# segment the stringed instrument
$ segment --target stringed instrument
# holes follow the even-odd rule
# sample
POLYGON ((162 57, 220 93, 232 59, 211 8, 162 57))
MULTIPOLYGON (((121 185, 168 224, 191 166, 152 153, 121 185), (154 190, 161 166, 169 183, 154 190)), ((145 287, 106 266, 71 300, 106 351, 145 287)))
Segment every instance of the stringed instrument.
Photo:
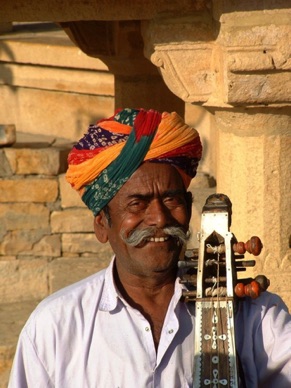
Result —
POLYGON ((236 352, 234 318, 238 299, 247 297, 256 298, 269 287, 269 280, 261 274, 255 278, 238 279, 237 272, 246 271, 247 267, 255 266, 255 260, 244 260, 245 251, 255 256, 259 255, 263 246, 258 237, 253 237, 246 243, 238 242, 235 237, 230 231, 232 208, 231 202, 225 194, 214 194, 208 197, 202 210, 201 223, 201 229, 199 235, 199 249, 191 249, 186 251, 184 260, 179 262, 179 267, 184 268, 185 272, 180 281, 188 287, 183 294, 184 301, 188 303, 195 302, 195 347, 193 388, 206 387, 240 387, 238 358, 236 352))

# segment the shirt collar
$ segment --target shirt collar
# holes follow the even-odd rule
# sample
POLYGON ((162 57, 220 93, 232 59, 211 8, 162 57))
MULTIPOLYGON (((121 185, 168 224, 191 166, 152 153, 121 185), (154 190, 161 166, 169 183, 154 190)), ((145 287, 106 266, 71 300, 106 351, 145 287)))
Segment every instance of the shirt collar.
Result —
POLYGON ((116 287, 113 274, 115 262, 115 257, 113 257, 110 263, 105 272, 104 283, 104 285, 102 293, 99 307, 101 311, 113 311, 117 306, 119 295, 119 293, 116 287))
MULTIPOLYGON (((124 304, 126 304, 121 295, 115 284, 114 280, 114 276, 115 256, 114 256, 111 261, 105 272, 104 283, 104 287, 103 289, 99 307, 101 311, 109 311, 107 312, 113 311, 117 306, 119 300, 124 304)), ((176 278, 173 299, 172 297, 173 306, 177 306, 177 305, 181 298, 183 290, 187 289, 184 285, 180 283, 180 277, 178 272, 177 280, 176 278)), ((187 310, 191 315, 191 309, 189 310, 188 302, 186 304, 187 310)))

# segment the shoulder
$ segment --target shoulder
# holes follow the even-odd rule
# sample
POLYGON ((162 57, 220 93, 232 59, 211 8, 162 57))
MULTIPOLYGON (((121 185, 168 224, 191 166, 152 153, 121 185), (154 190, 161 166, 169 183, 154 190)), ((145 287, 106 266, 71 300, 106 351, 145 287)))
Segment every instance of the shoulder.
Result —
POLYGON ((60 324, 63 328, 67 321, 73 324, 74 319, 80 322, 94 309, 98 308, 104 287, 106 272, 110 269, 105 269, 80 281, 64 288, 47 297, 38 305, 29 318, 24 328, 25 331, 33 337, 36 330, 44 325, 47 327, 50 325, 56 327, 60 324))
POLYGON ((266 291, 261 294, 257 299, 246 298, 245 300, 239 302, 238 315, 242 315, 247 319, 252 320, 256 320, 261 321, 265 319, 272 319, 274 320, 280 317, 286 321, 291 321, 291 316, 289 313, 288 308, 280 296, 276 294, 266 291))

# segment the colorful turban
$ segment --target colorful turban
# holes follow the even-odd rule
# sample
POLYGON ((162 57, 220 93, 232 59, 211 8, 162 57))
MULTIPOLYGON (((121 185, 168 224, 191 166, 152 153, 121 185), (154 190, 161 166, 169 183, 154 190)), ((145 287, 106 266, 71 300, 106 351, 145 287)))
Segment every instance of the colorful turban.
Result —
POLYGON ((106 206, 124 184, 144 161, 159 163, 167 163, 177 168, 184 182, 186 189, 189 185, 191 180, 196 174, 198 163, 201 157, 202 148, 198 132, 184 123, 181 117, 176 113, 162 113, 152 110, 147 111, 143 109, 125 109, 116 111, 114 116, 101 120, 95 125, 90 125, 87 133, 74 147, 68 157, 68 170, 66 174, 66 178, 73 188, 77 190, 90 210, 96 215, 106 206))

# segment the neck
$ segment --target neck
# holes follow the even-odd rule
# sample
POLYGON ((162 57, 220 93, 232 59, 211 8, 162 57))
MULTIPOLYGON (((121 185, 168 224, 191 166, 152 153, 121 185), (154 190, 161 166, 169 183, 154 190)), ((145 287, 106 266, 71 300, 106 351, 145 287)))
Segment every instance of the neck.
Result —
POLYGON ((140 311, 140 312, 148 321, 151 327, 153 338, 156 350, 158 346, 164 321, 168 308, 170 302, 174 293, 176 274, 176 270, 166 274, 155 274, 155 276, 149 277, 142 277, 131 274, 124 274, 116 264, 114 272, 115 283, 120 292, 127 302, 134 308, 140 311))
POLYGON ((175 282, 177 274, 176 268, 173 268, 168 271, 162 272, 156 272, 146 275, 137 275, 124 270, 121 266, 118 265, 118 261, 116 261, 114 269, 114 279, 118 289, 130 304, 130 300, 135 301, 143 299, 148 299, 153 301, 158 300, 167 294, 173 295, 175 282))

